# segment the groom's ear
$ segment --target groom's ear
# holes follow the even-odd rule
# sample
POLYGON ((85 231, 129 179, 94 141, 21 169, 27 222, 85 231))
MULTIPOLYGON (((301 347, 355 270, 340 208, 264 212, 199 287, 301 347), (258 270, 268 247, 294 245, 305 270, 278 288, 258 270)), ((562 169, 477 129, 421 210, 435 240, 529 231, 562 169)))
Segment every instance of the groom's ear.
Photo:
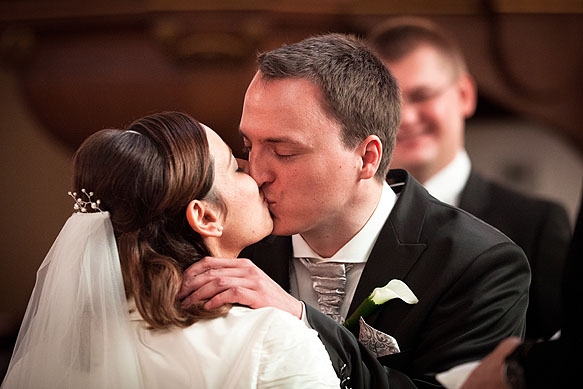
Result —
POLYGON ((186 217, 188 222, 192 229, 198 233, 203 237, 220 237, 222 234, 222 228, 216 208, 212 206, 209 202, 202 200, 192 200, 188 205, 186 211, 186 217))
POLYGON ((359 154, 361 161, 360 173, 359 178, 362 179, 368 179, 374 177, 378 169, 381 159, 383 150, 382 149, 382 144, 377 135, 370 135, 357 147, 357 151, 359 154))

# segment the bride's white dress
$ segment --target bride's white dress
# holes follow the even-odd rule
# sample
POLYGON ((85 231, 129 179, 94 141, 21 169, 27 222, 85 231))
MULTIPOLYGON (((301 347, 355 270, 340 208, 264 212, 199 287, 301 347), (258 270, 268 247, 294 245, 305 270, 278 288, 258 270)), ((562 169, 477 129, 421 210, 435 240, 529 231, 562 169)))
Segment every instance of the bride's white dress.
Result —
POLYGON ((235 306, 224 317, 200 321, 185 329, 152 330, 126 299, 116 243, 108 212, 85 214, 75 213, 67 221, 37 272, 37 280, 24 317, 10 364, 0 389, 49 389, 235 388, 325 388, 338 387, 339 383, 327 353, 316 332, 306 327, 304 323, 288 313, 272 308, 252 309, 235 306))
MULTIPOLYGON (((115 382, 124 382, 124 386, 140 388, 225 388, 339 388, 339 383, 327 353, 316 332, 306 327, 304 323, 286 312, 271 308, 251 309, 243 307, 233 307, 225 317, 200 321, 184 329, 158 330, 148 329, 147 324, 135 309, 130 315, 131 326, 136 334, 136 348, 139 376, 135 385, 133 378, 124 379, 123 369, 117 370, 122 372, 115 382)), ((26 356, 14 365, 2 384, 2 389, 19 388, 84 388, 88 386, 87 369, 67 366, 60 367, 55 355, 43 355, 36 353, 26 356), (44 360, 59 368, 49 370, 33 368, 44 360)), ((93 388, 109 387, 90 379, 89 386, 93 388)), ((101 370, 101 366, 92 366, 93 372, 101 370)))
POLYGON ((143 376, 143 386, 149 388, 339 388, 339 383, 327 353, 316 332, 306 327, 303 322, 285 312, 272 308, 252 309, 234 306, 225 317, 200 321, 185 329, 160 331, 147 329, 136 311, 130 317, 138 335, 138 357, 143 376))

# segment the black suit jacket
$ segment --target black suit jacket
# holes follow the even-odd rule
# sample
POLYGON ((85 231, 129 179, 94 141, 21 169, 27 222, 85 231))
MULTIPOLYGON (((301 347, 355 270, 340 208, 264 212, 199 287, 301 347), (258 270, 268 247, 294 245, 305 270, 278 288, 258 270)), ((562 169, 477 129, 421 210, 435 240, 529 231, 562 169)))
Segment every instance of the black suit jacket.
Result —
MULTIPOLYGON (((381 358, 383 365, 403 372, 413 379, 432 380, 433 375, 465 362, 480 359, 493 349, 501 339, 511 335, 524 335, 530 271, 524 252, 501 232, 466 212, 443 203, 434 198, 413 178, 403 170, 390 170, 388 178, 389 183, 403 183, 394 190, 400 192, 396 203, 376 242, 364 269, 349 310, 349 316, 375 287, 383 286, 393 279, 400 279, 407 284, 420 300, 416 305, 408 305, 397 299, 388 302, 366 320, 369 325, 396 338, 401 349, 401 353, 381 358)), ((291 237, 271 237, 243 251, 242 255, 251 259, 285 289, 289 291, 289 269, 292 258, 291 237)), ((331 337, 322 337, 325 344, 331 337)))
POLYGON ((560 329, 560 297, 561 279, 568 247, 571 239, 571 229, 567 213, 564 208, 553 202, 524 195, 487 180, 473 170, 460 197, 460 207, 502 231, 523 249, 529 261, 532 279, 530 288, 526 322, 526 337, 534 339, 547 339, 560 329))
POLYGON ((562 307, 561 334, 559 339, 548 341, 538 341, 528 340, 518 347, 511 357, 518 360, 523 367, 527 388, 566 388, 577 387, 580 380, 580 354, 583 347, 583 336, 580 331, 583 326, 583 303, 580 299, 583 295, 583 244, 583 195, 582 193, 579 208, 579 213, 565 263, 564 272, 562 276, 562 307))

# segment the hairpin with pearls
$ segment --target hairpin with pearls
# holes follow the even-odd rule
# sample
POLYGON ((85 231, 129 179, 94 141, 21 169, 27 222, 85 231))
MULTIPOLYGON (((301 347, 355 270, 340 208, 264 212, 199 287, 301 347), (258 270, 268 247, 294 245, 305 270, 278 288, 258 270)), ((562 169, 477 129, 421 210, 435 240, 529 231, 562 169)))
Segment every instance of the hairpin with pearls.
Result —
POLYGON ((81 189, 81 192, 87 197, 87 201, 83 200, 82 198, 78 197, 76 192, 68 192, 68 195, 72 197, 75 200, 74 209, 76 213, 88 213, 88 211, 99 212, 103 212, 99 206, 101 202, 99 199, 92 201, 93 192, 88 192, 84 189, 81 189))

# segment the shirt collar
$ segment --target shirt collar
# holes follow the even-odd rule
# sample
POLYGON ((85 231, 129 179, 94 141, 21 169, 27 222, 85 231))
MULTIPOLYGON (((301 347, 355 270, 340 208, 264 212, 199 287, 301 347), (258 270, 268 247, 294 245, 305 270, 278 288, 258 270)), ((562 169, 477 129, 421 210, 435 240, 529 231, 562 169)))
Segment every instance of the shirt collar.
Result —
POLYGON ((375 210, 369 219, 360 231, 335 254, 329 258, 322 258, 310 248, 301 235, 297 234, 292 236, 293 251, 296 258, 315 258, 325 260, 323 261, 357 263, 366 262, 377 238, 391 211, 397 199, 396 195, 386 182, 383 182, 382 190, 379 202, 375 210))
POLYGON ((444 202, 451 205, 458 206, 462 191, 469 177, 471 169, 471 162, 466 150, 460 150, 449 164, 426 182, 424 186, 431 195, 444 202))

